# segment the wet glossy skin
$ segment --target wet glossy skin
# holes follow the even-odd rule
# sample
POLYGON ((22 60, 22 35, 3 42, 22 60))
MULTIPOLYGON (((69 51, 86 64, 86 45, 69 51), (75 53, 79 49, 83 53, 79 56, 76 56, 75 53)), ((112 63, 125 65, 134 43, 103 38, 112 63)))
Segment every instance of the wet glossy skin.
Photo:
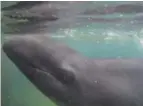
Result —
POLYGON ((43 94, 50 98, 54 101, 60 106, 119 106, 143 106, 143 59, 90 59, 77 52, 61 42, 55 41, 46 36, 41 35, 39 36, 23 36, 11 37, 7 39, 3 46, 3 50, 7 55, 21 71, 43 94))

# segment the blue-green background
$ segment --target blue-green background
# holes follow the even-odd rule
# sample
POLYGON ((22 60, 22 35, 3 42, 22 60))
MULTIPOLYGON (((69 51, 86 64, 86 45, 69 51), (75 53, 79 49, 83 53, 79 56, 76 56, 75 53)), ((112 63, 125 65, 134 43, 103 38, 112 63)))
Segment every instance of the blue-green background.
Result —
MULTIPOLYGON (((54 33, 52 33, 53 37, 55 37, 65 42, 70 46, 85 55, 91 58, 133 58, 137 57, 139 58, 143 57, 143 42, 142 38, 143 32, 143 25, 139 23, 138 24, 126 23, 98 23, 94 22, 96 23, 89 23, 81 27, 66 29, 59 30, 54 33)), ((2 106, 55 106, 55 104, 53 103, 31 84, 31 82, 27 80, 27 79, 6 56, 2 51, 2 106)), ((8 21, 13 21, 9 19, 6 19, 2 20, 2 44, 5 36, 13 36, 11 35, 7 34, 4 32, 11 29, 8 29, 5 23, 8 21)), ((114 14, 116 15, 102 16, 105 18, 114 18, 120 16, 120 14, 114 14)), ((128 15, 124 14, 122 18, 131 17, 135 16, 135 14, 132 14, 128 15)), ((8 5, 14 2, 4 2, 2 6, 8 5)), ((102 5, 105 2, 101 2, 102 5)))

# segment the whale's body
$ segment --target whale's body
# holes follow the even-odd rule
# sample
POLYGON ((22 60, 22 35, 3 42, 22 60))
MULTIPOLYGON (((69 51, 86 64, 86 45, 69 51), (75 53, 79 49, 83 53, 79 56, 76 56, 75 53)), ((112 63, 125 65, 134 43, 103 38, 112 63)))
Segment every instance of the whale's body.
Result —
POLYGON ((52 40, 51 38, 44 36, 13 36, 6 41, 3 46, 3 50, 7 55, 21 71, 41 92, 52 100, 60 106, 143 106, 143 59, 90 59, 82 55, 60 42, 52 40))
POLYGON ((6 31, 6 33, 23 34, 27 34, 32 33, 36 34, 47 33, 52 33, 60 29, 76 28, 84 26, 88 26, 93 23, 113 23, 115 24, 126 23, 132 26, 133 22, 135 27, 135 25, 139 26, 142 25, 143 15, 142 16, 143 10, 143 3, 138 1, 136 2, 125 2, 119 1, 121 2, 109 2, 101 1, 103 2, 83 1, 32 1, 20 1, 10 6, 4 7, 2 9, 2 20, 5 20, 5 22, 12 31, 6 31), (106 15, 113 15, 115 14, 121 14, 121 17, 116 16, 112 18, 106 18, 106 15), (134 17, 132 17, 124 18, 124 13, 126 17, 126 14, 130 15, 134 14, 134 17), (6 19, 13 19, 16 21, 11 23, 9 23, 6 19))

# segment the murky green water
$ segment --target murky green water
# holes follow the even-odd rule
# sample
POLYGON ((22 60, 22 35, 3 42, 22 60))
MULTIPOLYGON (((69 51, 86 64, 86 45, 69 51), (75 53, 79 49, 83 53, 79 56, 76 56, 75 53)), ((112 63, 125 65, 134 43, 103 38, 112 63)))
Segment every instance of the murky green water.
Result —
MULTIPOLYGON (((143 41, 142 37, 143 33, 143 25, 139 23, 135 24, 131 24, 123 22, 121 23, 98 23, 94 22, 96 23, 89 23, 81 27, 73 28, 60 29, 58 30, 54 33, 52 33, 53 37, 57 37, 68 44, 70 46, 85 55, 91 58, 126 58, 143 57, 143 41)), ((27 80, 27 79, 15 66, 6 56, 2 51, 2 106, 55 106, 55 104, 53 103, 31 84, 31 82, 27 80)), ((3 22, 2 29, 2 42, 4 41, 4 37, 7 36, 11 36, 13 35, 6 34, 4 30, 8 30, 5 24, 6 20, 3 22)), ((119 16, 119 14, 117 14, 109 17, 115 17, 119 16)), ((136 15, 134 14, 130 14, 130 17, 136 15)), ((123 18, 127 16, 125 15, 124 14, 123 18)))

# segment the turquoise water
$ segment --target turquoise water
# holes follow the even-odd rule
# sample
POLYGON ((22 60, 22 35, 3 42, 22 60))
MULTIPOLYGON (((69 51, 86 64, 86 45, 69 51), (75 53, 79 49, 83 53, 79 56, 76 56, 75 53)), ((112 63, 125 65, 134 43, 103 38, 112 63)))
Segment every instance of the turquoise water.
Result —
MULTIPOLYGON (((54 32, 50 33, 53 37, 62 41, 66 43, 71 47, 82 53, 82 54, 91 58, 139 58, 143 57, 143 41, 142 37, 143 33, 143 25, 140 23, 142 22, 134 23, 132 19, 131 21, 115 22, 114 23, 110 22, 106 23, 107 22, 87 22, 86 25, 84 21, 80 23, 84 23, 82 26, 78 27, 64 28, 60 28, 54 32)), ((2 106, 54 106, 56 105, 52 102, 46 97, 38 90, 27 79, 16 67, 7 57, 2 51, 2 106)), ((4 37, 7 36, 13 36, 11 33, 7 34, 6 31, 11 30, 6 24, 9 21, 13 21, 10 19, 1 19, 3 20, 2 25, 2 42, 4 41, 4 37)), ((115 15, 110 15, 102 16, 105 18, 115 18, 121 16, 121 14, 113 14, 115 15)), ((133 17, 136 15, 134 14, 126 15, 126 14, 121 17, 124 19, 128 17, 133 17)), ((100 4, 104 4, 103 2, 100 4)))

